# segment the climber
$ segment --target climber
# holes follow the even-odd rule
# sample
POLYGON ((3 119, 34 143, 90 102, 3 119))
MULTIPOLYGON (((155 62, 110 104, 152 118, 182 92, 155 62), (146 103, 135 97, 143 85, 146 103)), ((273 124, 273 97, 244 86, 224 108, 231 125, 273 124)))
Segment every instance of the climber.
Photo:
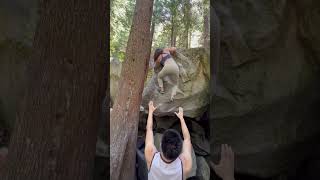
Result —
POLYGON ((183 137, 183 141, 180 135, 176 130, 170 129, 166 130, 163 135, 160 146, 161 146, 161 152, 158 152, 154 144, 153 129, 153 113, 156 109, 154 106, 152 100, 149 103, 149 111, 146 129, 145 152, 145 158, 147 163, 148 173, 148 180, 176 180, 180 179, 184 180, 190 172, 192 167, 192 160, 191 153, 192 149, 191 138, 183 116, 183 109, 179 106, 179 112, 175 113, 180 120, 183 137))
POLYGON ((163 81, 164 77, 169 76, 170 76, 172 81, 173 87, 171 93, 170 100, 173 101, 173 99, 177 92, 178 86, 179 72, 179 68, 177 64, 173 58, 172 59, 172 55, 176 53, 176 49, 175 47, 171 47, 169 48, 159 49, 159 48, 155 50, 154 55, 154 61, 156 65, 154 66, 158 67, 161 66, 162 68, 160 72, 158 74, 158 82, 160 90, 160 93, 164 93, 163 81))

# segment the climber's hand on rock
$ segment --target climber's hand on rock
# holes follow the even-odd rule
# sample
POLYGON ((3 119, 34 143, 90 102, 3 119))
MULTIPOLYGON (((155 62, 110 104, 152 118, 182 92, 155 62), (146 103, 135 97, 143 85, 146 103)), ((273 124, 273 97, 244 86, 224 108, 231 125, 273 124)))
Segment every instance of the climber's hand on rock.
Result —
POLYGON ((149 104, 149 112, 152 113, 156 110, 157 107, 154 107, 153 102, 154 101, 150 101, 149 104))
POLYGON ((221 147, 221 158, 219 164, 215 164, 212 162, 210 162, 210 164, 213 168, 215 172, 218 176, 224 180, 234 180, 234 154, 231 147, 226 144, 222 144, 221 147))
POLYGON ((179 107, 179 111, 177 114, 175 111, 175 113, 179 119, 183 118, 183 108, 181 107, 179 107))

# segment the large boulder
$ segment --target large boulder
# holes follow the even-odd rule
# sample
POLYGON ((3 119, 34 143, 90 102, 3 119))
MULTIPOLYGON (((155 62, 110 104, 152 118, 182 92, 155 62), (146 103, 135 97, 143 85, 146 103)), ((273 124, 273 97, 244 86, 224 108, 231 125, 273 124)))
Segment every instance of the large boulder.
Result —
MULTIPOLYGON (((210 118, 212 143, 211 150, 214 154, 214 158, 218 158, 220 144, 227 143, 232 146, 236 154, 236 172, 266 178, 278 175, 296 167, 311 156, 311 151, 318 141, 320 130, 319 112, 317 108, 320 104, 319 61, 320 34, 318 33, 320 25, 319 8, 319 1, 311 0, 298 2, 286 1, 271 1, 267 0, 257 1, 248 0, 238 1, 231 1, 217 0, 215 6, 215 11, 220 21, 220 36, 217 40, 221 39, 220 48, 218 59, 213 60, 217 70, 211 82, 213 92, 211 100, 210 118)), ((214 46, 211 51, 220 47, 214 46)))
MULTIPOLYGON (((207 109, 209 102, 209 84, 210 74, 209 53, 203 48, 192 48, 194 49, 178 50, 174 58, 179 66, 180 74, 178 87, 181 92, 176 95, 173 102, 170 101, 170 94, 172 86, 170 83, 170 77, 166 77, 164 82, 165 90, 165 94, 161 94, 158 89, 157 74, 162 69, 149 69, 148 73, 148 77, 146 81, 144 91, 143 90, 142 106, 147 109, 149 100, 153 100, 156 105, 161 104, 154 114, 157 116, 174 116, 173 112, 177 111, 178 107, 181 106, 184 108, 184 114, 186 117, 197 118, 201 116, 207 109)), ((120 79, 122 64, 119 60, 112 58, 110 61, 110 89, 111 105, 116 97, 118 90, 118 83, 120 79)), ((152 63, 150 63, 151 67, 152 63)))
POLYGON ((175 56, 173 57, 179 66, 180 73, 179 78, 179 82, 178 87, 181 92, 176 95, 173 102, 170 101, 170 96, 172 85, 170 82, 170 77, 166 77, 164 83, 165 93, 161 94, 159 91, 157 79, 158 69, 155 69, 154 73, 152 77, 147 83, 145 87, 143 92, 142 105, 146 109, 150 100, 153 100, 155 105, 160 105, 154 113, 155 116, 171 116, 175 114, 173 112, 177 111, 179 106, 184 107, 184 116, 194 118, 199 117, 206 111, 209 103, 209 87, 210 71, 209 56, 205 49, 201 48, 193 48, 195 49, 178 50, 175 56))
POLYGON ((196 161, 197 167, 196 176, 201 180, 210 180, 210 168, 205 158, 201 156, 196 156, 196 161))

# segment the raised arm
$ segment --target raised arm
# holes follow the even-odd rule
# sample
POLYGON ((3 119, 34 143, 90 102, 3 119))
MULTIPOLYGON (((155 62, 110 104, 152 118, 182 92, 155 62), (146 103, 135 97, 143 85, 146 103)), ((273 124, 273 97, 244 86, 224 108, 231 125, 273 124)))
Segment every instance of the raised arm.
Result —
POLYGON ((151 100, 149 103, 149 112, 147 122, 146 131, 145 148, 145 156, 147 164, 148 170, 149 170, 151 165, 152 159, 154 155, 157 151, 157 150, 154 144, 153 129, 153 113, 156 108, 153 106, 153 102, 151 100))
POLYGON ((167 47, 169 48, 164 48, 163 52, 164 50, 164 52, 168 52, 173 55, 176 53, 176 47, 167 47))
POLYGON ((182 154, 180 156, 183 163, 183 167, 184 177, 186 177, 190 172, 192 168, 192 157, 191 155, 192 151, 192 147, 190 134, 183 117, 183 110, 180 106, 179 108, 179 112, 177 113, 175 113, 180 120, 183 137, 184 141, 183 142, 182 154))

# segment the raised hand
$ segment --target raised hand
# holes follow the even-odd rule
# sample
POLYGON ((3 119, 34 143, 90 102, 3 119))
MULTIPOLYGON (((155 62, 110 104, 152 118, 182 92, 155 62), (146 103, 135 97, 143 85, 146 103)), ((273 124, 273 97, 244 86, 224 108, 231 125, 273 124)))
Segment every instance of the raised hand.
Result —
POLYGON ((150 101, 149 104, 149 112, 153 113, 156 109, 158 107, 154 107, 153 102, 154 101, 150 101))
POLYGON ((183 108, 181 107, 179 107, 179 111, 177 114, 175 111, 175 113, 179 119, 183 118, 183 108))
POLYGON ((232 150, 231 146, 229 146, 226 144, 222 144, 221 147, 221 158, 219 164, 215 164, 212 162, 210 162, 210 164, 213 168, 217 175, 224 180, 234 180, 234 153, 232 150))

